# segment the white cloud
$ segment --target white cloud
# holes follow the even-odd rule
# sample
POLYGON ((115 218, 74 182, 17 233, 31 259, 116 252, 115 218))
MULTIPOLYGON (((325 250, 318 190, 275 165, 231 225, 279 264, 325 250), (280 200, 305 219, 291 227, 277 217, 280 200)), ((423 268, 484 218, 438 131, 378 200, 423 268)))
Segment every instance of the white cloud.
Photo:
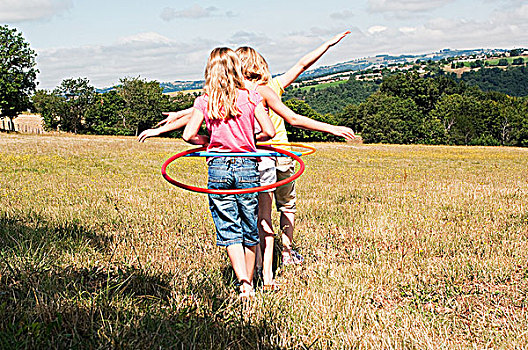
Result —
POLYGON ((73 7, 72 0, 0 0, 0 22, 13 23, 50 18, 67 10, 73 7))
POLYGON ((152 32, 143 32, 145 33, 140 33, 130 36, 119 39, 119 42, 124 43, 142 42, 161 43, 169 44, 171 41, 170 39, 158 33, 152 32))
POLYGON ((243 31, 239 31, 234 34, 231 37, 227 42, 234 47, 243 46, 255 46, 263 44, 271 41, 271 39, 262 33, 258 33, 243 31))
POLYGON ((418 29, 415 27, 400 27, 399 30, 401 32, 407 34, 415 32, 418 29))
MULTIPOLYGON (((177 10, 173 8, 169 7, 164 8, 160 16, 164 21, 168 21, 172 20, 176 18, 191 18, 189 19, 205 18, 215 16, 218 12, 219 9, 213 6, 205 8, 196 4, 191 7, 181 10, 177 10)), ((229 13, 230 15, 233 13, 229 13)))
POLYGON ((368 33, 373 34, 380 33, 386 31, 388 28, 384 26, 381 26, 377 25, 375 26, 371 26, 368 30, 367 29, 368 33))
POLYGON ((393 12, 397 13, 406 12, 424 12, 439 8, 455 0, 431 0, 427 1, 421 0, 369 0, 368 4, 370 11, 375 12, 393 12))
POLYGON ((139 76, 151 80, 165 81, 202 79, 206 60, 211 49, 219 44, 203 38, 198 38, 190 43, 173 41, 157 33, 149 32, 123 38, 111 45, 86 46, 71 48, 37 49, 37 66, 41 72, 38 77, 40 83, 39 88, 52 89, 60 84, 62 80, 68 78, 87 77, 95 87, 106 87, 118 84, 120 79, 129 76, 139 76))
POLYGON ((330 14, 330 18, 340 20, 348 19, 353 17, 357 14, 353 11, 349 10, 340 10, 342 11, 332 13, 330 14))
POLYGON ((446 48, 458 49, 475 48, 504 48, 525 47, 528 40, 528 6, 526 2, 514 8, 498 10, 492 13, 487 19, 480 20, 457 19, 440 17, 431 19, 420 25, 413 24, 411 25, 394 27, 388 24, 381 26, 373 26, 363 31, 359 30, 353 31, 344 42, 331 49, 324 57, 329 63, 346 61, 357 58, 385 53, 397 55, 404 54, 415 54, 432 52, 446 48))

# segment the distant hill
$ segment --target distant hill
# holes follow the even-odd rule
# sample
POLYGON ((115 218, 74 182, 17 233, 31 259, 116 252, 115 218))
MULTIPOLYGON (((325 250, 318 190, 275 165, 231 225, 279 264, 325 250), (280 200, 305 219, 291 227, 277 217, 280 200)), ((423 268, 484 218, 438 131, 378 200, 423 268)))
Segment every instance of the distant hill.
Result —
POLYGON ((438 61, 452 57, 462 56, 499 54, 509 51, 501 49, 477 49, 457 50, 445 49, 437 52, 425 54, 413 55, 401 55, 397 56, 387 55, 378 55, 374 57, 369 57, 317 68, 307 71, 299 77, 299 81, 306 80, 337 73, 358 71, 370 68, 380 68, 395 65, 414 62, 418 60, 423 61, 438 61))
POLYGON ((160 86, 163 87, 163 93, 175 92, 180 91, 189 90, 193 90, 202 89, 204 84, 204 80, 200 80, 196 81, 184 81, 164 82, 160 83, 160 86))
MULTIPOLYGON (((355 72, 371 68, 379 68, 388 67, 401 64, 415 62, 418 60, 423 61, 438 61, 452 57, 478 55, 487 55, 500 54, 510 51, 503 49, 472 49, 460 50, 444 49, 437 52, 414 55, 401 55, 397 56, 384 54, 371 57, 362 58, 326 66, 319 67, 305 72, 299 77, 298 81, 308 80, 338 73, 355 72)), ((170 82, 161 82, 160 85, 165 93, 180 91, 202 89, 204 80, 184 81, 179 80, 170 82)), ((98 92, 103 93, 115 89, 115 87, 97 89, 98 92)))

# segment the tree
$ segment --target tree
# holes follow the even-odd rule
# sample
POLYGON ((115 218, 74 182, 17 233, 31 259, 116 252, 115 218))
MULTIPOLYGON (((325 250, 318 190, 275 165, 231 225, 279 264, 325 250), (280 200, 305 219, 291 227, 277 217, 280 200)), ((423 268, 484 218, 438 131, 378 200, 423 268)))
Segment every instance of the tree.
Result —
POLYGON ((499 122, 500 140, 502 145, 528 146, 528 100, 524 101, 515 97, 507 97, 500 105, 500 117, 499 122))
MULTIPOLYGON (((287 123, 286 124, 286 129, 288 133, 288 138, 293 141, 322 141, 337 140, 338 138, 332 135, 323 133, 322 132, 303 129, 294 127, 287 123)), ((305 101, 294 99, 290 99, 285 102, 285 105, 289 107, 293 111, 298 114, 323 122, 335 125, 335 120, 328 114, 322 115, 313 110, 305 101)))
POLYGON ((499 59, 499 60, 497 65, 500 66, 508 66, 508 64, 509 64, 507 59, 506 58, 503 58, 499 59))
POLYGON ((40 89, 33 97, 33 103, 38 113, 40 113, 44 120, 45 127, 50 130, 59 130, 77 133, 82 132, 85 127, 85 121, 86 115, 93 103, 95 96, 95 90, 93 86, 89 85, 88 79, 79 78, 77 79, 64 79, 60 85, 50 93, 40 89))
POLYGON ((518 58, 514 58, 512 62, 512 65, 523 65, 524 63, 524 59, 521 57, 516 57, 518 58))
POLYGON ((60 114, 62 109, 62 106, 65 102, 63 97, 55 95, 53 92, 48 92, 44 90, 38 90, 32 98, 33 105, 38 113, 42 116, 44 123, 44 127, 48 130, 57 130, 60 124, 61 120, 60 114))
POLYGON ((337 124, 345 126, 352 128, 356 132, 361 132, 362 122, 364 121, 359 117, 363 116, 359 113, 359 106, 354 104, 347 104, 342 110, 336 117, 337 124))
POLYGON ((385 94, 398 97, 402 99, 412 99, 424 114, 428 113, 434 106, 441 93, 438 86, 433 79, 422 78, 417 72, 409 72, 404 74, 402 73, 393 75, 385 78, 380 88, 380 91, 385 94))
MULTIPOLYGON (((35 67, 35 60, 36 54, 30 47, 21 34, 15 29, 11 29, 6 25, 0 27, 0 116, 7 117, 11 120, 21 112, 30 108, 30 96, 35 91, 36 85, 36 75, 38 71, 35 67)), ((13 127, 12 121, 10 126, 13 127)))
POLYGON ((444 95, 430 114, 430 118, 435 118, 442 122, 447 143, 457 145, 499 145, 499 140, 497 136, 498 130, 496 123, 498 115, 497 103, 493 101, 480 99, 468 89, 468 93, 462 94, 444 95))
POLYGON ((102 94, 97 94, 94 99, 94 101, 86 113, 85 122, 85 129, 87 133, 90 133, 104 135, 126 135, 128 133, 123 124, 123 115, 125 107, 125 102, 115 89, 102 94))
POLYGON ((362 122, 361 128, 363 140, 370 143, 397 143, 401 144, 418 143, 424 142, 424 123, 422 115, 419 108, 413 100, 409 98, 402 98, 378 92, 369 97, 364 103, 360 105, 358 113, 363 114, 360 118, 362 122))
POLYGON ((160 119, 164 110, 171 104, 168 96, 162 94, 163 89, 160 86, 158 82, 154 81, 149 82, 139 78, 125 78, 121 80, 121 85, 118 90, 118 92, 125 102, 125 108, 122 115, 123 119, 123 125, 129 134, 134 134, 137 136, 141 131, 151 127, 160 119))
POLYGON ((195 99, 199 95, 196 93, 194 94, 182 92, 179 92, 171 97, 170 100, 170 104, 166 110, 167 111, 177 111, 185 109, 192 107, 195 99))
POLYGON ((357 81, 354 76, 347 81, 342 83, 324 88, 296 89, 288 88, 283 96, 283 100, 288 100, 293 98, 303 100, 309 104, 316 112, 323 114, 329 113, 336 115, 342 111, 343 107, 349 104, 358 104, 366 100, 366 98, 379 89, 379 85, 374 82, 365 82, 357 81))
POLYGON ((87 112, 94 100, 95 96, 95 88, 89 84, 89 80, 85 78, 79 78, 77 79, 66 79, 62 81, 61 85, 54 90, 54 94, 63 98, 63 102, 60 106, 60 110, 58 114, 60 115, 60 130, 77 133, 82 130, 85 116, 87 112))

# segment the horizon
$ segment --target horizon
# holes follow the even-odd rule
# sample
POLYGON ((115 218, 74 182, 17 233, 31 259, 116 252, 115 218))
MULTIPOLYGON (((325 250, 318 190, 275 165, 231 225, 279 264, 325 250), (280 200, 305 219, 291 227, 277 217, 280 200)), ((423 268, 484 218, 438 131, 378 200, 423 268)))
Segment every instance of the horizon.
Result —
MULTIPOLYGON (((326 65, 320 65, 315 68, 310 68, 300 75, 301 79, 305 73, 312 72, 322 68, 331 67, 351 62, 365 60, 372 58, 389 56, 390 57, 407 57, 411 56, 418 59, 418 57, 448 51, 458 52, 463 51, 504 51, 506 52, 512 50, 508 48, 462 48, 460 49, 447 48, 434 51, 414 54, 409 54, 403 53, 398 55, 388 54, 380 54, 362 57, 326 65)), ((202 82, 204 81, 203 77, 198 79, 183 80, 179 80, 157 81, 160 85, 164 84, 183 83, 191 83, 202 82)), ((94 87, 98 90, 110 90, 121 85, 119 82, 111 86, 99 87, 94 87)), ((335 73, 323 74, 319 77, 334 74, 344 74, 362 71, 360 70, 357 71, 351 70, 349 71, 344 71, 340 73, 335 73)), ((284 72, 280 72, 272 75, 274 76, 282 74, 284 72)), ((452 58, 457 56, 448 56, 452 58)), ((522 49, 526 50, 526 48, 518 48, 522 49)))

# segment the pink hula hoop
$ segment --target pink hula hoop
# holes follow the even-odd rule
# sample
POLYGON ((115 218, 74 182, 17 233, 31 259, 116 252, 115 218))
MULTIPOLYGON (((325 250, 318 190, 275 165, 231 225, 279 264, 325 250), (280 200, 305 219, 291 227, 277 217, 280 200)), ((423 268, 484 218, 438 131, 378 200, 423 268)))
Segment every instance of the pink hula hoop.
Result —
MULTIPOLYGON (((167 174, 166 169, 168 165, 177 159, 192 153, 202 151, 206 149, 206 146, 197 148, 181 152, 171 157, 165 161, 161 168, 161 172, 164 178, 170 183, 180 188, 199 193, 216 194, 241 194, 259 192, 275 188, 291 182, 297 179, 305 171, 305 165, 301 158, 292 152, 268 146, 257 146, 260 148, 286 155, 292 158, 298 162, 300 166, 298 171, 290 177, 272 184, 250 188, 240 189, 211 189, 187 185, 173 179, 167 174)), ((228 152, 225 156, 229 156, 228 152)), ((250 156, 251 152, 247 155, 250 156)))

